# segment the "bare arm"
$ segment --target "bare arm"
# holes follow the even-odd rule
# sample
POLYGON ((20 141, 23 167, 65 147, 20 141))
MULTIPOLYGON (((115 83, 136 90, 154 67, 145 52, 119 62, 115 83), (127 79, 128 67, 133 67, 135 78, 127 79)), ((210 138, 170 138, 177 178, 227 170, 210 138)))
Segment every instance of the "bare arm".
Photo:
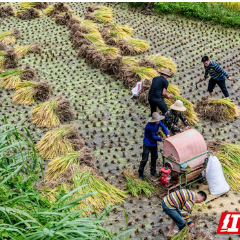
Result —
POLYGON ((167 98, 170 99, 171 97, 168 93, 167 95, 167 91, 164 87, 162 95, 167 98))

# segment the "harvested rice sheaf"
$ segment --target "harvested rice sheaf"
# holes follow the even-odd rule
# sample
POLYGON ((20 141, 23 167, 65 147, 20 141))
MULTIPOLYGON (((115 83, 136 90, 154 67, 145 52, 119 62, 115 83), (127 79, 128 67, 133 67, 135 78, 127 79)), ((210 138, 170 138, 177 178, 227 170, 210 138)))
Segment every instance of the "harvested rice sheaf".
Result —
POLYGON ((238 106, 234 104, 232 100, 225 99, 205 98, 201 98, 203 99, 197 101, 197 103, 195 107, 195 111, 202 117, 205 119, 208 119, 213 120, 219 122, 219 121, 233 119, 239 115, 239 110, 238 106))
POLYGON ((0 36, 0 42, 8 45, 9 44, 14 44, 18 38, 19 40, 20 36, 21 38, 20 31, 16 28, 13 29, 6 32, 1 33, 0 36))
POLYGON ((186 107, 186 111, 183 112, 187 119, 189 124, 192 125, 197 124, 195 123, 199 122, 198 116, 194 109, 194 105, 191 102, 184 98, 180 96, 174 96, 170 99, 165 98, 164 100, 169 108, 176 100, 180 100, 182 101, 184 106, 186 107))
POLYGON ((70 121, 73 119, 74 115, 70 105, 70 101, 62 96, 60 95, 54 98, 53 98, 48 101, 41 104, 33 107, 32 112, 32 116, 31 118, 33 123, 37 125, 39 127, 56 127, 58 126, 65 121, 70 121))
POLYGON ((27 8, 23 10, 19 10, 15 11, 15 15, 22 20, 31 20, 37 18, 43 17, 43 16, 42 12, 31 7, 32 8, 27 8))
POLYGON ((21 1, 20 6, 22 9, 30 8, 43 9, 47 8, 48 4, 47 2, 22 2, 21 1))
POLYGON ((19 83, 15 86, 16 90, 15 94, 13 95, 12 100, 15 103, 25 105, 31 105, 35 103, 35 100, 39 100, 43 101, 47 100, 50 96, 51 92, 50 83, 49 85, 48 81, 38 82, 22 81, 24 82, 19 83))
POLYGON ((60 2, 58 3, 57 3, 52 6, 48 6, 45 11, 44 13, 49 16, 54 16, 61 13, 66 12, 72 13, 74 11, 67 6, 63 4, 65 3, 60 2))
POLYGON ((149 79, 153 79, 155 77, 159 75, 159 74, 156 70, 152 68, 142 67, 137 66, 133 66, 128 68, 129 71, 135 73, 139 76, 141 80, 149 79))
POLYGON ((14 49, 17 54, 17 57, 20 58, 21 58, 29 53, 34 53, 38 54, 41 53, 41 49, 39 44, 37 43, 32 43, 32 44, 24 46, 15 46, 14 49))
POLYGON ((67 152, 78 151, 85 145, 85 142, 79 137, 77 126, 73 124, 69 124, 71 125, 65 125, 56 129, 47 132, 37 144, 36 149, 41 155, 43 157, 46 159, 52 159, 67 153, 67 152))
POLYGON ((1 6, 0 7, 0 18, 6 18, 10 16, 13 16, 14 14, 14 10, 11 5, 3 5, 1 6))
POLYGON ((20 69, 3 73, 0 74, 1 81, 0 86, 5 88, 8 89, 15 89, 16 85, 20 83, 24 80, 35 81, 37 80, 37 74, 35 70, 30 68, 30 67, 28 64, 24 66, 23 69, 20 69))
POLYGON ((45 177, 47 181, 55 181, 61 177, 61 176, 71 165, 78 164, 79 166, 83 164, 89 166, 94 167, 94 161, 95 157, 91 152, 89 148, 85 146, 81 150, 77 151, 71 151, 67 152, 63 155, 57 157, 51 160, 48 164, 49 168, 45 177))
POLYGON ((134 175, 133 171, 127 170, 125 170, 124 172, 123 170, 123 174, 126 179, 126 185, 128 189, 128 191, 127 192, 132 194, 133 196, 138 197, 142 193, 147 194, 145 195, 150 196, 157 191, 157 188, 155 187, 146 179, 143 181, 138 179, 138 177, 134 175))
POLYGON ((84 168, 77 169, 77 170, 74 175, 74 180, 73 182, 75 187, 81 186, 86 184, 86 186, 80 189, 77 193, 76 198, 79 197, 84 196, 87 192, 92 193, 90 192, 95 192, 97 193, 83 200, 79 207, 81 209, 86 209, 86 214, 89 215, 92 211, 90 208, 88 211, 88 205, 91 205, 95 211, 99 212, 103 210, 108 204, 114 205, 118 204, 123 203, 125 198, 127 197, 125 192, 121 190, 110 184, 102 178, 100 177, 95 173, 94 173, 92 169, 88 167, 82 167, 84 168))
POLYGON ((109 23, 113 21, 113 14, 111 8, 110 8, 103 6, 90 6, 92 7, 88 7, 87 10, 88 11, 85 16, 85 19, 88 20, 92 20, 98 23, 109 23))
POLYGON ((13 68, 17 67, 17 55, 14 51, 13 49, 8 49, 5 51, 0 51, 0 70, 6 69, 9 68, 13 68))
POLYGON ((240 191, 240 184, 239 186, 240 178, 240 147, 239 145, 231 144, 225 142, 221 142, 221 147, 219 151, 216 155, 220 161, 223 169, 224 175, 230 187, 233 191, 240 191))

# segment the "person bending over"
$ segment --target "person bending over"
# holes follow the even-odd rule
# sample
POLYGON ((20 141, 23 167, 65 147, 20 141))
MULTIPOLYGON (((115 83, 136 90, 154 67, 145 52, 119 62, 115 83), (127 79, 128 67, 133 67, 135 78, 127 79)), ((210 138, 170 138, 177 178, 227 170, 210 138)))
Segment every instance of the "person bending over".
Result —
POLYGON ((208 85, 208 90, 211 98, 213 98, 213 91, 217 83, 218 87, 219 86, 223 93, 226 98, 229 99, 229 94, 226 86, 225 79, 226 78, 231 81, 231 77, 220 67, 218 63, 209 60, 208 56, 204 56, 202 59, 202 61, 204 65, 205 71, 204 79, 205 81, 208 77, 208 75, 210 75, 210 79, 208 85))
POLYGON ((188 213, 193 207, 196 203, 201 203, 207 199, 207 195, 204 191, 200 191, 197 193, 193 193, 195 192, 185 189, 181 189, 183 190, 178 190, 164 197, 162 204, 163 211, 172 219, 172 222, 169 230, 168 235, 173 235, 173 230, 176 224, 178 227, 180 232, 188 223, 188 227, 193 228, 194 227, 194 223, 190 220, 188 213))

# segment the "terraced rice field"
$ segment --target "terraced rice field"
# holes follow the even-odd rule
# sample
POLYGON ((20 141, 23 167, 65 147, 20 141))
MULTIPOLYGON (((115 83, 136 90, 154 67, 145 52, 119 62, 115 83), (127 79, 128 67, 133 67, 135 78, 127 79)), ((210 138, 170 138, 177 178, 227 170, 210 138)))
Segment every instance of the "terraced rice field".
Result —
MULTIPOLYGON (((58 25, 45 14, 43 17, 31 20, 21 20, 15 17, 6 18, 1 21, 1 33, 15 27, 20 30, 22 37, 15 45, 23 45, 35 42, 41 42, 42 54, 31 54, 19 60, 19 68, 29 63, 31 67, 37 69, 39 80, 49 80, 53 90, 53 96, 61 94, 69 99, 74 110, 76 118, 73 122, 77 123, 79 133, 97 157, 97 166, 101 171, 101 175, 109 182, 121 189, 125 189, 125 181, 122 176, 122 171, 126 169, 138 169, 142 151, 143 129, 150 115, 150 110, 136 99, 132 98, 130 90, 125 87, 120 79, 115 78, 87 64, 84 59, 79 59, 77 51, 73 50, 67 27, 58 25)), ((226 81, 230 96, 236 104, 240 105, 239 93, 240 87, 239 75, 240 56, 240 31, 206 24, 201 22, 186 20, 182 18, 174 18, 170 16, 144 15, 138 10, 130 8, 126 5, 117 3, 66 3, 78 17, 84 17, 86 7, 100 4, 112 8, 116 24, 130 25, 134 30, 134 37, 149 41, 150 48, 146 53, 136 56, 137 60, 144 56, 160 53, 175 60, 178 67, 177 74, 169 81, 180 88, 182 96, 194 103, 203 96, 208 96, 206 83, 199 84, 199 89, 195 90, 195 83, 203 77, 204 71, 200 58, 204 55, 209 55, 213 60, 218 62, 228 74, 232 77, 233 81, 226 81)), ((131 239, 166 239, 167 227, 170 223, 170 219, 165 216, 161 209, 161 200, 157 196, 136 198, 129 195, 126 203, 122 205, 128 213, 129 227, 137 230, 131 234, 131 239)), ((9 122, 29 129, 36 144, 49 129, 36 127, 31 121, 31 107, 13 104, 11 97, 15 91, 0 89, 2 120, 4 115, 9 122)), ((197 129, 204 137, 207 142, 216 139, 224 139, 229 142, 239 144, 240 138, 238 133, 240 120, 238 119, 218 123, 201 119, 199 123, 191 127, 197 129)), ((206 209, 205 218, 201 224, 205 231, 211 232, 216 239, 230 239, 227 235, 223 236, 215 235, 220 214, 213 209, 206 209)), ((124 225, 124 214, 116 212, 109 217, 114 220, 109 223, 115 231, 124 225)), ((215 97, 223 97, 220 89, 216 88, 215 97)), ((14 9, 20 9, 18 3, 13 3, 14 9)), ((231 196, 240 196, 239 192, 229 194, 231 196)), ((233 203, 234 207, 239 208, 239 204, 233 203)), ((234 235, 231 239, 237 239, 240 237, 234 235)), ((163 147, 159 143, 159 148, 163 147)), ((159 157, 159 167, 161 162, 159 157)))

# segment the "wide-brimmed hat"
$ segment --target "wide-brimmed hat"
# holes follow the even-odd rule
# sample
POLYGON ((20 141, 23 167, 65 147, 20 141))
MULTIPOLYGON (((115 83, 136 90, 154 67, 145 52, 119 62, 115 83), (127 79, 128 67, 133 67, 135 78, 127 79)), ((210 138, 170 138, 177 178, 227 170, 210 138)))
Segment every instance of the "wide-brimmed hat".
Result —
POLYGON ((166 75, 171 78, 172 76, 172 75, 171 71, 167 68, 166 68, 161 71, 159 72, 162 74, 166 75))
POLYGON ((160 115, 156 112, 155 111, 152 115, 152 116, 149 120, 149 122, 153 122, 151 123, 156 122, 163 120, 165 117, 160 115))
POLYGON ((183 106, 183 102, 181 100, 177 100, 175 103, 170 106, 171 109, 179 111, 184 111, 187 109, 183 106))

